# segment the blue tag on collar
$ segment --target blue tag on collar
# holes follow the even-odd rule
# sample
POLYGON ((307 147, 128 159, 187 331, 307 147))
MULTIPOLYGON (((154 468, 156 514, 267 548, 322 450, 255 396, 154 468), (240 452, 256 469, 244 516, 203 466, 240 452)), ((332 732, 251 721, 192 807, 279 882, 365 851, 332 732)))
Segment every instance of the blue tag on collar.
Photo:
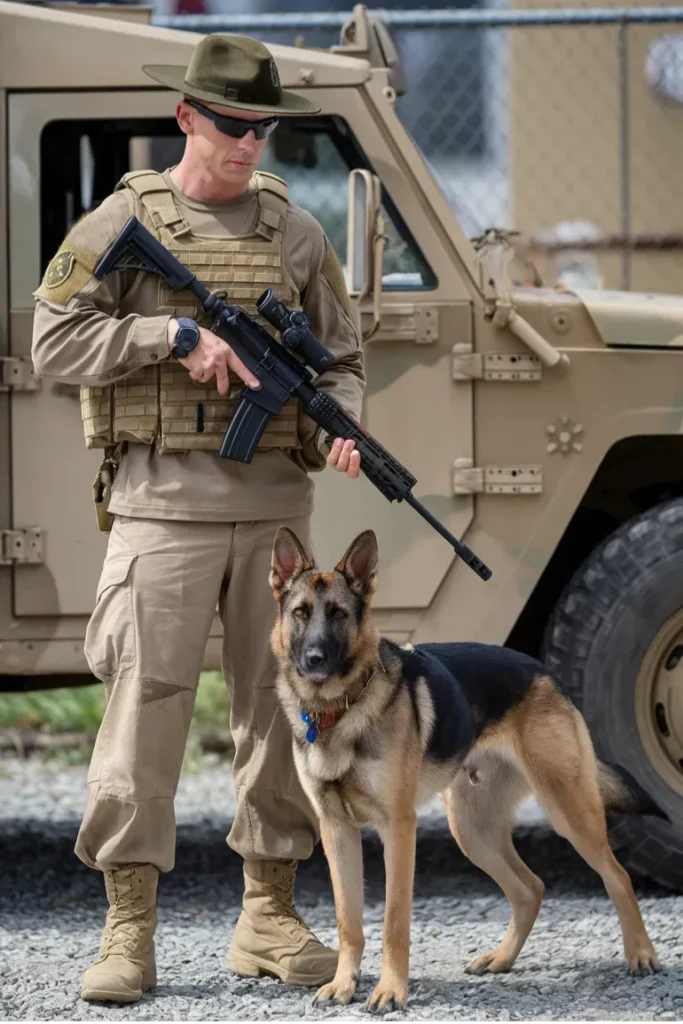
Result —
POLYGON ((301 713, 302 721, 309 726, 306 734, 306 738, 309 743, 315 742, 319 731, 317 725, 312 721, 308 712, 304 710, 301 713))

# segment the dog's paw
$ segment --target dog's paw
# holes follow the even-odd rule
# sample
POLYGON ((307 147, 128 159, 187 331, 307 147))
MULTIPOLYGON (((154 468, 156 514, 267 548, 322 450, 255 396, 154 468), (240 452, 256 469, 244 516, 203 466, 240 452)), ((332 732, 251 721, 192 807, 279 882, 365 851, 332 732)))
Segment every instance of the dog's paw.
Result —
POLYGON ((366 1010, 373 1013, 386 1013, 405 1009, 407 1001, 407 983, 392 981, 386 982, 381 979, 369 997, 365 1005, 366 1010))
POLYGON ((660 972, 662 968, 654 949, 651 944, 647 944, 627 954, 628 969, 628 973, 633 976, 647 976, 651 974, 660 972))
POLYGON ((317 991, 313 1001, 313 1006, 317 1006, 321 1004, 333 1002, 343 1005, 348 1004, 352 999, 356 991, 359 979, 358 975, 348 976, 336 978, 330 983, 323 986, 317 991))
POLYGON ((477 958, 465 969, 465 973, 480 975, 486 973, 504 973, 510 971, 512 964, 508 956, 506 956, 497 948, 477 958))

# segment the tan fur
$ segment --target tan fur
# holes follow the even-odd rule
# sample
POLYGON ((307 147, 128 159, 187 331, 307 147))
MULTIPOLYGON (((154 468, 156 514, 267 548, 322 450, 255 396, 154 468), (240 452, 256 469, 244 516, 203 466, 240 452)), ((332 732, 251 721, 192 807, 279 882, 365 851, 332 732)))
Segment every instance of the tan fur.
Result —
MULTIPOLYGON (((420 680, 415 688, 419 727, 396 653, 383 648, 380 662, 379 641, 369 614, 369 595, 376 582, 376 565, 365 585, 366 607, 359 627, 350 626, 356 662, 345 679, 326 679, 324 691, 312 686, 295 670, 289 656, 290 612, 279 614, 273 632, 273 649, 279 662, 278 693, 294 732, 294 758, 302 783, 320 817, 322 842, 331 872, 339 938, 339 961, 334 981, 320 989, 315 999, 348 1003, 357 989, 363 948, 363 871, 359 827, 370 824, 380 833, 384 848, 387 892, 381 976, 367 1006, 382 1010, 407 1005, 410 924, 415 860, 417 806, 437 793, 443 792, 450 830, 466 856, 499 884, 511 906, 511 921, 499 947, 476 958, 467 970, 472 973, 509 971, 531 931, 543 899, 544 885, 519 857, 511 840, 517 807, 530 793, 535 795, 558 832, 569 839, 584 859, 599 873, 619 915, 627 961, 631 970, 661 969, 644 927, 629 877, 616 860, 608 844, 598 765, 583 717, 546 676, 536 677, 526 698, 478 738, 460 763, 432 761, 425 755, 434 714, 427 684, 420 680), (313 745, 302 742, 301 708, 341 707, 348 696, 350 704, 333 728, 321 732, 313 745)), ((358 585, 333 574, 319 574, 315 568, 297 582, 289 580, 290 608, 312 594, 319 577, 330 590, 358 585)), ((348 572, 348 558, 363 566, 352 544, 336 570, 348 572)), ((281 557, 287 562, 292 550, 290 546, 281 557)))
POLYGON ((555 830, 570 841, 580 855, 600 875, 619 916, 627 962, 632 972, 649 966, 660 969, 657 958, 644 926, 629 876, 616 859, 608 843, 604 805, 599 786, 600 775, 589 733, 581 714, 557 690, 549 678, 538 677, 525 700, 507 714, 499 725, 482 736, 465 761, 465 770, 479 770, 479 785, 468 790, 460 772, 445 795, 450 828, 466 855, 497 882, 507 896, 512 908, 512 920, 500 947, 474 961, 468 972, 508 970, 518 955, 536 919, 544 891, 543 883, 524 865, 511 844, 515 809, 531 792, 545 810, 555 830))

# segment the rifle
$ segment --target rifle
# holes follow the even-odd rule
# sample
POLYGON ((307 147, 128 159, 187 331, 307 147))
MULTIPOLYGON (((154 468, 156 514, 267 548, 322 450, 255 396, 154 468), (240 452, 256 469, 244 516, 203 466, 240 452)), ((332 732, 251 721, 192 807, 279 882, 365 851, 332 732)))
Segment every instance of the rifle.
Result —
POLYGON ((255 449, 270 416, 276 415, 293 396, 299 400, 308 416, 331 436, 354 440, 362 471, 389 501, 405 501, 444 538, 481 579, 488 580, 493 573, 466 545, 451 534, 410 492, 418 480, 388 452, 353 418, 348 415, 333 397, 315 388, 309 366, 318 374, 334 365, 335 359, 310 330, 308 318, 303 312, 290 310, 268 288, 256 301, 258 312, 281 333, 282 345, 244 310, 230 305, 214 292, 210 291, 152 235, 135 216, 131 216, 95 268, 94 275, 99 281, 112 271, 134 269, 158 274, 173 290, 188 289, 199 299, 206 314, 213 318, 211 331, 225 341, 260 382, 262 388, 254 390, 245 385, 238 405, 221 443, 219 456, 246 463, 251 462, 255 449))

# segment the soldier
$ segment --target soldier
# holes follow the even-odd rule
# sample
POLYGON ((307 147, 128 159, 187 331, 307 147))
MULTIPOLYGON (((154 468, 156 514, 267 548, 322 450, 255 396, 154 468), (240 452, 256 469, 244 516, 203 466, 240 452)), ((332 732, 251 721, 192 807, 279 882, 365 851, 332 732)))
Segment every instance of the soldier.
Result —
POLYGON ((289 730, 277 702, 269 637, 275 613, 268 581, 272 541, 280 523, 309 538, 313 485, 309 474, 330 466, 355 478, 361 460, 352 443, 326 437, 293 401, 270 422, 251 465, 220 458, 216 453, 242 383, 259 384, 226 344, 207 329, 190 293, 171 292, 156 275, 130 270, 97 281, 92 269, 133 213, 205 283, 255 315, 254 299, 269 285, 284 302, 309 314, 312 328, 338 360, 319 380, 353 416, 359 417, 365 379, 360 338, 338 260, 318 221, 287 199, 285 182, 256 170, 261 153, 280 116, 319 112, 309 101, 282 89, 274 59, 261 43, 237 35, 209 35, 198 43, 187 66, 144 66, 148 76, 183 95, 175 114, 186 139, 182 160, 162 173, 141 171, 126 173, 112 194, 71 229, 37 289, 32 355, 38 376, 80 384, 86 445, 106 449, 96 493, 115 469, 108 507, 98 506, 103 529, 112 528, 84 645, 88 666, 104 685, 107 705, 88 773, 87 805, 75 849, 82 862, 103 873, 109 906, 98 959, 83 974, 82 999, 134 1002, 156 982, 154 943, 158 873, 172 870, 175 859, 174 801, 207 638, 217 605, 224 628, 223 665, 230 692, 237 812, 226 843, 243 858, 245 896, 226 962, 240 975, 272 974, 288 984, 318 986, 334 977, 338 952, 321 944, 298 915, 293 900, 296 861, 310 856, 318 837, 317 820, 295 774, 289 730))

